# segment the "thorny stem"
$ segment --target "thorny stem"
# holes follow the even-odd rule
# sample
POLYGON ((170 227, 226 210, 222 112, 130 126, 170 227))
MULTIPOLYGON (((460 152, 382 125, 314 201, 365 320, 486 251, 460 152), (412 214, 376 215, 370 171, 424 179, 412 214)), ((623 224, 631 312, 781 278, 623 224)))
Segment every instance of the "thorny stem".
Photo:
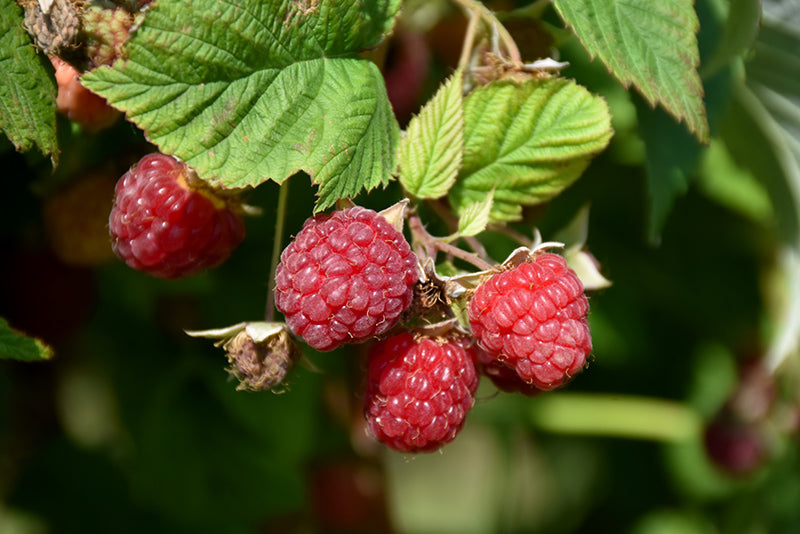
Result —
POLYGON ((440 251, 465 261, 473 265, 483 271, 493 269, 492 265, 472 253, 468 252, 434 237, 430 235, 424 227, 421 221, 417 215, 411 215, 408 220, 410 230, 414 239, 423 246, 426 253, 432 258, 436 250, 440 251))
POLYGON ((266 322, 270 322, 274 320, 275 303, 274 302, 275 278, 277 266, 279 262, 282 249, 282 240, 288 195, 289 187, 289 181, 285 181, 279 188, 279 194, 277 203, 273 245, 268 282, 268 290, 265 317, 266 322))
POLYGON ((513 38, 504 26, 500 23, 495 15, 485 6, 477 0, 452 0, 456 3, 460 5, 464 8, 479 16, 497 33, 505 48, 508 53, 511 63, 518 65, 522 63, 522 59, 518 48, 513 38))

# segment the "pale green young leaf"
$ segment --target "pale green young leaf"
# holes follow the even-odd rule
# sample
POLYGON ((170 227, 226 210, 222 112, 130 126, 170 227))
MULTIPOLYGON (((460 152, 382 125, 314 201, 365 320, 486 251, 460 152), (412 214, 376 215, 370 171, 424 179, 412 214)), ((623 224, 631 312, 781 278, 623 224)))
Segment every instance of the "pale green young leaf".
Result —
POLYGON ((399 0, 364 2, 354 0, 302 2, 287 0, 223 2, 200 0, 188 4, 175 0, 158 0, 148 12, 143 23, 126 46, 128 58, 84 75, 82 81, 124 112, 165 153, 177 155, 195 168, 202 179, 222 187, 256 186, 270 179, 279 183, 299 171, 306 171, 320 188, 317 210, 333 205, 336 200, 387 183, 394 167, 399 128, 391 109, 380 72, 374 64, 357 56, 358 52, 376 46, 392 26, 399 7, 399 0))
POLYGON ((445 196, 454 183, 461 164, 464 144, 464 129, 462 89, 463 85, 462 73, 459 69, 455 74, 442 85, 434 96, 409 123, 406 134, 400 142, 398 158, 400 182, 408 192, 418 198, 439 198, 445 196))
POLYGON ((517 221, 522 215, 522 206, 539 204, 556 196, 579 177, 587 166, 591 158, 606 147, 612 135, 609 110, 604 100, 592 94, 582 86, 565 79, 552 78, 522 82, 500 81, 476 89, 464 100, 465 146, 461 170, 456 183, 450 191, 449 200, 459 214, 468 206, 481 201, 494 189, 494 202, 491 212, 491 221, 517 221))
POLYGON ((53 354, 53 349, 40 340, 27 336, 13 329, 4 318, 0 317, 0 359, 10 359, 22 361, 29 361, 46 360, 52 358, 53 354))
POLYGON ((464 208, 459 219, 457 234, 462 237, 474 236, 482 232, 486 227, 490 221, 490 216, 492 208, 494 196, 494 189, 482 200, 472 204, 464 208))
POLYGON ((53 78, 48 72, 47 59, 37 53, 31 39, 23 27, 23 11, 14 0, 0 0, 0 93, 0 131, 4 132, 18 151, 27 151, 36 147, 46 156, 51 156, 53 163, 57 163, 58 155, 56 132, 56 86, 53 78))
POLYGON ((638 89, 651 106, 659 104, 680 121, 685 122, 688 129, 703 143, 709 141, 709 128, 703 101, 703 88, 698 74, 699 56, 696 36, 699 26, 692 0, 554 0, 554 4, 567 25, 571 26, 587 51, 593 56, 597 56, 626 87, 632 84, 638 89))

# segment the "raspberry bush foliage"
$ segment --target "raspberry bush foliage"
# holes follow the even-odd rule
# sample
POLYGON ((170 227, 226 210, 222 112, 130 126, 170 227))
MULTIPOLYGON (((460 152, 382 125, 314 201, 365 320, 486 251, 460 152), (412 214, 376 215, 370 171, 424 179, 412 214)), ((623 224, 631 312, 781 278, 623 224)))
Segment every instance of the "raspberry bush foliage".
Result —
POLYGON ((0 0, 0 156, 3 166, 0 302, 0 451, 0 531, 102 531, 123 528, 187 531, 429 532, 676 531, 795 531, 800 519, 788 496, 798 494, 800 422, 800 166, 797 152, 799 9, 780 0, 485 0, 0 0))

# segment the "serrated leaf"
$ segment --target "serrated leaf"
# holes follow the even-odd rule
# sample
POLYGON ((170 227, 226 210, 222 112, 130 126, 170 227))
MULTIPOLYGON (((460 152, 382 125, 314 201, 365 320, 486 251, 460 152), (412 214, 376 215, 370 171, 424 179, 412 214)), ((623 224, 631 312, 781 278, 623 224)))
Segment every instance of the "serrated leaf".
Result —
POLYGON ((474 236, 482 232, 489 223, 491 211, 493 204, 494 191, 490 191, 483 201, 477 202, 466 207, 463 211, 459 219, 457 232, 459 236, 465 237, 474 236))
POLYGON ((31 361, 46 360, 52 358, 53 354, 53 349, 37 338, 29 337, 11 328, 7 321, 0 316, 0 359, 11 359, 23 361, 31 361))
POLYGON ((435 95, 410 122, 405 137, 400 141, 398 158, 399 168, 399 179, 404 188, 411 194, 419 198, 439 198, 445 196, 455 181, 461 164, 464 145, 463 90, 462 72, 458 70, 453 76, 442 85, 435 95))
POLYGON ((0 90, 0 130, 6 134, 18 151, 25 152, 36 146, 45 156, 50 156, 55 166, 58 159, 56 131, 56 94, 55 83, 44 64, 46 60, 37 54, 30 38, 23 27, 23 11, 13 0, 0 0, 0 90))
POLYGON ((378 45, 384 33, 390 31, 400 0, 382 0, 373 2, 321 0, 313 2, 248 0, 237 2, 159 0, 147 13, 143 24, 127 44, 128 59, 83 75, 82 82, 128 115, 163 152, 178 156, 194 167, 203 179, 221 187, 256 186, 270 179, 279 183, 302 169, 320 186, 317 210, 333 205, 337 199, 386 183, 393 169, 399 129, 391 109, 380 72, 374 64, 355 56, 359 51, 378 45))
MULTIPOLYGON (((645 166, 649 197, 648 238, 654 243, 658 242, 663 228, 676 200, 686 193, 694 177, 695 171, 700 161, 704 148, 692 135, 661 108, 651 108, 641 98, 635 97, 634 101, 637 114, 639 135, 644 142, 645 150, 645 166)), ((713 76, 705 80, 707 109, 709 122, 715 128, 720 117, 729 104, 732 87, 732 69, 726 68, 719 71, 713 76)))
POLYGON ((460 174, 449 196, 450 203, 459 214, 469 205, 482 200, 494 189, 494 203, 491 215, 492 221, 510 221, 520 219, 523 205, 533 205, 552 199, 580 176, 592 157, 604 149, 612 136, 609 111, 605 101, 574 82, 558 78, 520 82, 509 81, 495 82, 474 90, 464 101, 465 133, 465 147, 460 174))
POLYGON ((697 70, 699 59, 696 35, 699 25, 692 0, 663 0, 655 2, 651 0, 554 0, 554 4, 567 25, 571 26, 587 51, 593 56, 597 56, 626 87, 633 84, 652 106, 659 104, 680 121, 685 121, 687 127, 702 143, 709 141, 709 128, 703 103, 703 89, 697 70))

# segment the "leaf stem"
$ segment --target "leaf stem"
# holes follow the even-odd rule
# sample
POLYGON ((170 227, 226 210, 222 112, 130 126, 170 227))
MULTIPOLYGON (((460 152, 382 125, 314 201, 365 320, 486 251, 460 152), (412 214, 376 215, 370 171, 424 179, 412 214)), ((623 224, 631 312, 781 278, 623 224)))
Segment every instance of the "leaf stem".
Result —
POLYGON ((463 72, 467 72, 467 64, 469 63, 478 23, 480 19, 480 15, 472 10, 468 23, 462 47, 457 69, 463 72))
POLYGON ((507 30, 490 10, 478 0, 452 0, 456 3, 482 18, 489 27, 496 31, 506 50, 512 63, 516 65, 522 65, 522 60, 521 55, 517 46, 513 38, 507 30))
POLYGON ((497 232, 508 236, 518 244, 525 247, 531 247, 535 240, 532 238, 527 236, 508 226, 490 223, 487 227, 487 230, 497 232))
POLYGON ((457 234, 458 228, 458 220, 439 199, 428 200, 428 204, 436 213, 448 226, 453 235, 445 239, 448 241, 459 238, 463 239, 480 258, 488 261, 491 259, 482 243, 478 239, 473 236, 460 236, 457 234))
POLYGON ((268 323, 274 320, 275 305, 274 301, 275 277, 277 266, 280 260, 280 255, 282 251, 282 240, 285 224, 286 208, 288 199, 289 185, 288 179, 280 185, 276 210, 274 235, 273 240, 273 245, 268 282, 268 291, 266 304, 265 319, 268 323))

